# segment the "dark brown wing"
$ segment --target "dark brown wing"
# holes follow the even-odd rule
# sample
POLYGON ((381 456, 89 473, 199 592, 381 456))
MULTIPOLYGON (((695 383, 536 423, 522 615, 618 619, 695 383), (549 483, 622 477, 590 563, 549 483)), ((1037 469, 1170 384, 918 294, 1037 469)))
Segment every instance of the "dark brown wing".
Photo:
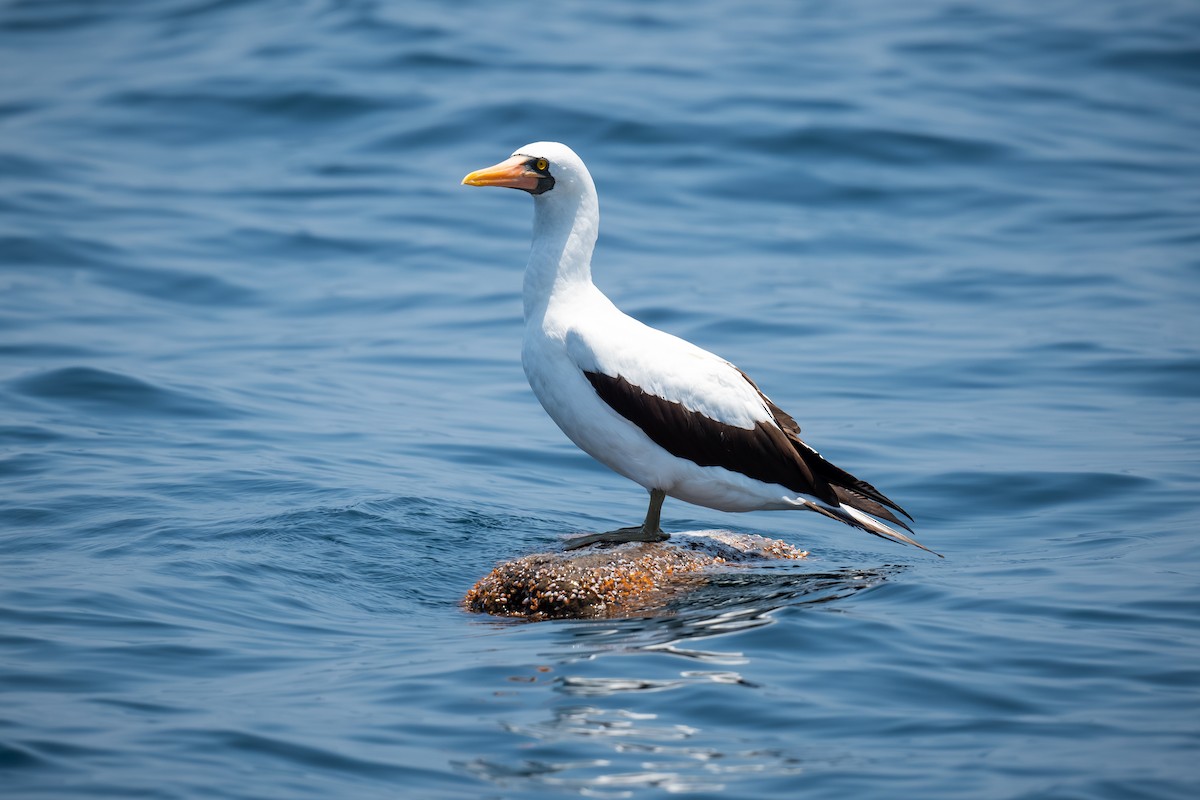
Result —
POLYGON ((760 396, 776 423, 760 422, 752 430, 722 423, 686 408, 680 403, 649 393, 622 377, 585 370, 585 375, 601 399, 621 415, 636 425, 654 442, 672 454, 703 466, 719 466, 763 482, 778 484, 798 493, 814 497, 832 506, 843 504, 898 525, 911 532, 911 528, 894 514, 892 510, 911 518, 901 507, 874 487, 829 462, 800 438, 800 428, 793 418, 772 402, 745 373, 740 373, 760 396))
POLYGON ((835 489, 827 480, 813 473, 812 463, 821 464, 823 460, 806 458, 779 427, 767 421, 748 429, 722 423, 688 409, 681 404, 649 393, 620 376, 615 377, 599 372, 584 371, 585 375, 601 399, 621 415, 639 427, 650 439, 673 455, 703 466, 719 466, 767 483, 779 484, 793 491, 811 496, 833 505, 839 502, 835 489))

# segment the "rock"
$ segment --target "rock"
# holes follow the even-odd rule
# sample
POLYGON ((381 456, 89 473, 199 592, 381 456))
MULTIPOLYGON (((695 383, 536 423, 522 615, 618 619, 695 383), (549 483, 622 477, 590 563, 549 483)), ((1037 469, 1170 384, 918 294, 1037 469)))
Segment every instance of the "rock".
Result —
POLYGON ((668 541, 657 543, 600 544, 573 551, 534 554, 500 564, 468 591, 463 603, 469 611, 530 619, 619 617, 652 612, 679 594, 705 582, 704 570, 717 565, 754 561, 804 558, 808 554, 782 541, 726 531, 701 531, 673 534, 668 541))

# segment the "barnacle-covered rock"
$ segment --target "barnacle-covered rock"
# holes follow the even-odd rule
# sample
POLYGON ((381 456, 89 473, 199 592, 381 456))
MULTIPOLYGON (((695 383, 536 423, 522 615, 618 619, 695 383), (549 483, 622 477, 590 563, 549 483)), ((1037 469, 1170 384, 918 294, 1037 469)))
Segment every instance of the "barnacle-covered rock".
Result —
POLYGON ((705 582, 704 571, 717 565, 758 560, 799 559, 808 554, 778 540, 726 531, 700 531, 674 534, 666 542, 595 545, 578 550, 534 554, 500 564, 474 586, 463 600, 469 611, 534 619, 619 617, 653 612, 678 594, 705 582))

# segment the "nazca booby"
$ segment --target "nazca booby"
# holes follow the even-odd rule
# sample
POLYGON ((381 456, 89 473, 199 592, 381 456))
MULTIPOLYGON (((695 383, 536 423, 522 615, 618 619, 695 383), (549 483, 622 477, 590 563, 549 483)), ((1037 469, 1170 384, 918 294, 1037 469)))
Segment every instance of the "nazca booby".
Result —
POLYGON ((525 326, 521 361, 530 385, 545 410, 573 443, 602 463, 650 491, 650 504, 643 525, 571 539, 568 549, 602 541, 660 541, 669 537, 660 530, 660 509, 666 496, 723 511, 798 509, 814 511, 870 533, 927 549, 881 520, 912 531, 896 514, 910 515, 874 487, 830 463, 800 438, 800 428, 792 417, 775 405, 746 374, 729 362, 682 339, 643 324, 620 311, 591 281, 591 259, 598 232, 599 214, 597 192, 584 162, 567 146, 552 141, 527 144, 502 163, 466 175, 463 185, 508 187, 527 191, 534 199, 533 237, 523 288, 525 326))

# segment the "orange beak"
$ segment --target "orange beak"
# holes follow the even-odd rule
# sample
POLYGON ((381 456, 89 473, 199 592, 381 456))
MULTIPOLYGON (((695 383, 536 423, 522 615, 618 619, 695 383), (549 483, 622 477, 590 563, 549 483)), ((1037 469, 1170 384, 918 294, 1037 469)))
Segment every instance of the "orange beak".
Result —
POLYGON ((496 186, 514 188, 532 192, 537 189, 540 175, 526 167, 528 157, 522 156, 514 156, 504 161, 491 167, 472 172, 463 178, 462 184, 476 186, 496 186))

